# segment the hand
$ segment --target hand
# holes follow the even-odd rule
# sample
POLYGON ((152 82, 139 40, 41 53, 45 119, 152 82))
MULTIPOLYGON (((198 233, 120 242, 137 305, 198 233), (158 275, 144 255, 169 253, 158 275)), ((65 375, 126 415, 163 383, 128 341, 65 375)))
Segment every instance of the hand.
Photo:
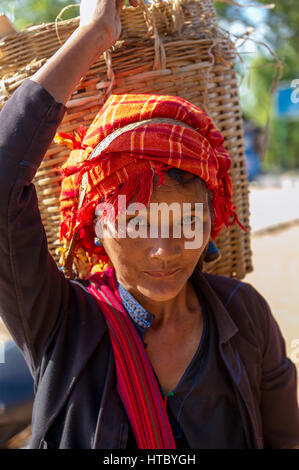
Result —
MULTIPOLYGON (((77 84, 97 58, 111 47, 119 37, 121 32, 121 28, 120 13, 124 4, 124 0, 81 0, 80 9, 80 22, 79 26, 62 46, 34 75, 31 79, 45 88, 57 102, 65 104, 70 98, 77 84)), ((129 0, 132 6, 137 6, 137 0, 129 0)))
MULTIPOLYGON (((121 27, 120 14, 125 2, 124 0, 81 0, 80 11, 80 23, 79 28, 86 27, 92 27, 96 32, 100 30, 107 40, 110 47, 117 41, 121 33, 121 27)), ((137 7, 138 3, 138 0, 129 0, 131 6, 137 7)))

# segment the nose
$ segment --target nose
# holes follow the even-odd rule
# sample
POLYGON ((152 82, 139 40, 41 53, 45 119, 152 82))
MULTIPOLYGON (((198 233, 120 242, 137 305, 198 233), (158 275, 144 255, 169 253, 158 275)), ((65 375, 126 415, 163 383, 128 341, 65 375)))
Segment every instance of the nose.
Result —
POLYGON ((152 240, 152 244, 149 255, 151 260, 158 260, 165 263, 173 262, 181 257, 182 253, 182 248, 180 243, 178 239, 172 238, 159 238, 152 240))

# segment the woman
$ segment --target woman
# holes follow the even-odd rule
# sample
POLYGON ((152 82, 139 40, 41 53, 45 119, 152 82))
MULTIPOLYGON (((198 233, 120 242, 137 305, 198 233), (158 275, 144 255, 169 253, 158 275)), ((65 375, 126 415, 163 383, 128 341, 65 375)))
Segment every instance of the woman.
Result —
MULTIPOLYGON (((209 246, 210 237, 215 237, 224 223, 239 222, 231 202, 231 184, 228 174, 230 160, 224 149, 222 136, 203 112, 180 98, 132 95, 110 98, 76 148, 62 171, 64 179, 61 197, 62 237, 102 259, 106 253, 110 265, 102 272, 95 271, 87 280, 66 278, 49 254, 32 180, 65 112, 64 106, 82 75, 86 72, 97 56, 109 48, 119 36, 122 1, 82 0, 80 25, 67 42, 35 75, 17 90, 1 112, 1 173, 1 285, 0 296, 1 314, 13 337, 22 350, 34 379, 35 397, 32 421, 32 448, 289 448, 299 445, 299 418, 296 394, 296 368, 286 356, 284 340, 266 301, 251 285, 228 277, 204 274, 200 269, 209 246), (125 229, 148 224, 149 203, 177 204, 180 210, 188 203, 187 221, 192 222, 184 236, 167 238, 160 233, 164 220, 158 216, 158 237, 124 237, 113 231, 111 215, 124 194, 133 202, 143 203, 143 216, 130 225, 130 214, 123 212, 125 229), (201 242, 189 250, 185 244, 190 234, 195 237, 194 224, 202 234, 201 242), (109 204, 101 219, 100 232, 93 222, 98 216, 98 203, 109 204), (189 211, 200 203, 200 226, 196 225, 198 213, 189 211), (82 153, 84 159, 79 162, 76 150, 82 153)), ((185 224, 175 211, 170 218, 169 229, 185 224)))

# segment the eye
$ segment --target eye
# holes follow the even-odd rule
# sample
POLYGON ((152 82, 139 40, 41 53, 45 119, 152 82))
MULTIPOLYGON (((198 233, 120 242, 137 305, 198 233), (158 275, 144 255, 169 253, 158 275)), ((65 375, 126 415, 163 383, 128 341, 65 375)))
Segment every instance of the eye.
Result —
POLYGON ((137 217, 133 217, 128 220, 127 219, 127 223, 132 222, 130 221, 134 220, 134 225, 137 226, 144 226, 148 225, 148 223, 147 218, 140 216, 135 216, 137 217))
POLYGON ((148 225, 147 219, 141 217, 137 217, 136 221, 138 224, 138 225, 142 226, 144 225, 148 225))
POLYGON ((200 218, 196 216, 192 215, 189 215, 185 217, 182 220, 182 224, 185 225, 192 223, 191 224, 191 225, 195 223, 197 218, 199 221, 200 219, 200 218))

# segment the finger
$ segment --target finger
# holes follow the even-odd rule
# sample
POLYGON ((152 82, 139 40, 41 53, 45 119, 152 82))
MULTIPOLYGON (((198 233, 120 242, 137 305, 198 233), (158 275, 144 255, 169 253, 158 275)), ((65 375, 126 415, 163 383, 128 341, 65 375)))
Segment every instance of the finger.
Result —
POLYGON ((126 0, 116 0, 116 10, 118 15, 119 15, 124 5, 125 1, 126 0))
MULTIPOLYGON (((120 9, 122 8, 125 2, 124 0, 117 0, 116 3, 117 8, 120 9)), ((137 7, 138 5, 138 0, 129 0, 130 5, 134 7, 137 7)))
MULTIPOLYGON (((118 14, 119 15, 125 3, 125 0, 116 0, 116 10, 118 14)), ((138 0, 129 0, 130 5, 134 7, 137 7, 138 5, 138 0)))

